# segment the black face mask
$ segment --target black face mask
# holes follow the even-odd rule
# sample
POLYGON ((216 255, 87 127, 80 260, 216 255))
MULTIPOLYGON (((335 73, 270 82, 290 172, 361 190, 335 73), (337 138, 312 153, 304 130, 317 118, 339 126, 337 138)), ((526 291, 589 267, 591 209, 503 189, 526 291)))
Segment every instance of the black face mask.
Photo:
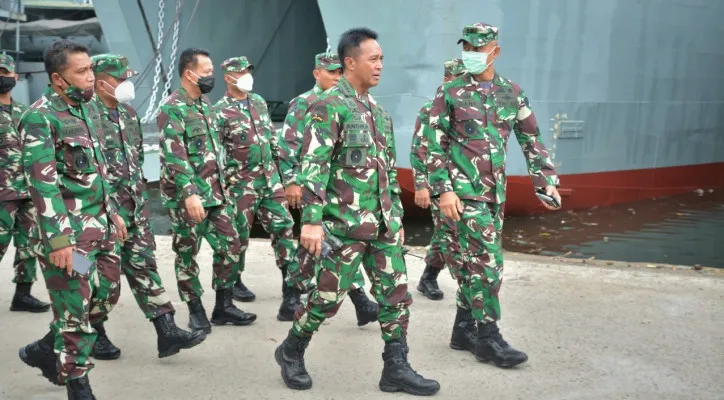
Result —
POLYGON ((213 75, 208 75, 210 76, 203 77, 199 77, 197 84, 198 85, 201 92, 201 93, 206 94, 212 91, 214 86, 214 82, 215 80, 213 75))
POLYGON ((16 79, 13 77, 2 76, 1 78, 0 76, 0 94, 5 94, 9 92, 15 87, 16 83, 16 79))
POLYGON ((197 76, 197 81, 196 83, 199 88, 201 93, 204 94, 211 92, 214 86, 214 78, 213 74, 208 76, 202 77, 198 76, 192 71, 190 71, 192 75, 197 76))

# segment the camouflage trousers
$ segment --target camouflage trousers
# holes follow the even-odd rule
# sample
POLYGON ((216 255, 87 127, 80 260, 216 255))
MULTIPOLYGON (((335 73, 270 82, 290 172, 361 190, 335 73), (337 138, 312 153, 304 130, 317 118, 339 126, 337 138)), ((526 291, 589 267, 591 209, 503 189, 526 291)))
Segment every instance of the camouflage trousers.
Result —
MULTIPOLYGON (((298 268, 289 269, 286 278, 286 282, 289 287, 295 287, 299 290, 306 293, 311 287, 314 280, 316 271, 320 263, 320 259, 309 254, 307 250, 303 246, 299 246, 297 252, 298 262, 295 266, 298 268)), ((362 272, 362 267, 360 266, 355 273, 353 281, 349 290, 356 290, 364 287, 364 278, 362 272)), ((301 218, 299 209, 294 209, 296 214, 301 218)))
POLYGON ((45 256, 39 258, 41 267, 49 294, 54 317, 51 328, 55 334, 55 352, 59 354, 58 365, 58 375, 61 382, 82 377, 94 366, 89 357, 98 334, 91 326, 103 321, 117 302, 120 295, 120 249, 117 238, 114 233, 109 239, 91 242, 80 242, 76 244, 76 250, 90 260, 93 264, 87 276, 81 276, 74 271, 70 274, 50 263, 45 256))
POLYGON ((503 266, 502 237, 503 216, 504 204, 497 204, 461 199, 463 207, 460 221, 456 222, 442 216, 443 220, 442 229, 450 248, 445 257, 451 273, 459 286, 456 296, 457 307, 471 310, 473 318, 478 321, 490 322, 500 320, 500 306, 498 296, 502 281, 503 266))
POLYGON ((39 237, 36 223, 37 211, 30 199, 0 201, 0 261, 7 250, 12 239, 16 248, 14 258, 14 273, 13 283, 33 283, 36 279, 36 258, 41 248, 31 243, 39 243, 29 239, 39 237))
POLYGON ((393 240, 380 235, 377 240, 363 241, 340 237, 344 245, 332 254, 331 258, 323 258, 316 274, 318 285, 309 295, 305 307, 296 311, 292 328, 292 333, 298 336, 311 336, 327 318, 333 317, 339 309, 361 264, 365 269, 371 283, 371 293, 379 305, 379 321, 381 328, 381 336, 385 342, 405 337, 409 320, 409 307, 413 301, 407 287, 407 270, 403 257, 399 234, 393 240))
POLYGON ((438 197, 431 198, 430 206, 434 230, 430 245, 425 259, 426 265, 427 265, 434 269, 441 270, 445 267, 445 261, 444 254, 448 252, 448 247, 446 243, 446 237, 441 228, 442 222, 438 197))
POLYGON ((249 241, 250 232, 253 225, 255 216, 259 216, 259 221, 265 230, 270 234, 272 246, 275 253, 277 267, 281 269, 298 270, 297 247, 293 232, 294 221, 287 207, 287 200, 283 190, 271 191, 267 189, 255 190, 251 189, 238 194, 232 192, 236 207, 236 216, 235 221, 241 244, 241 252, 239 266, 239 274, 245 270, 245 256, 249 241))
POLYGON ((121 266, 130 288, 138 305, 147 318, 151 319, 175 311, 168 294, 167 294, 158 271, 155 255, 156 244, 151 228, 150 220, 146 219, 136 222, 128 210, 122 208, 118 211, 123 218, 127 228, 128 238, 121 246, 121 266))
POLYGON ((238 270, 241 247, 237 231, 232 220, 233 206, 229 204, 205 208, 208 216, 200 223, 193 222, 185 208, 168 209, 173 232, 172 249, 176 253, 175 270, 180 297, 185 302, 201 297, 204 291, 198 277, 200 270, 196 261, 196 257, 200 249, 202 237, 206 239, 213 251, 213 275, 212 286, 213 290, 226 289, 231 289, 234 285, 238 270))

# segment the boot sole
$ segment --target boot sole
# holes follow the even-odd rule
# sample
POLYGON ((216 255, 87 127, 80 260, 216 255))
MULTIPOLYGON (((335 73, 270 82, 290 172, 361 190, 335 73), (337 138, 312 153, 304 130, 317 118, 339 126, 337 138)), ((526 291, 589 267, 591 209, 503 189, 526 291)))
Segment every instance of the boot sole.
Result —
POLYGON ((454 350, 463 351, 469 351, 474 354, 474 349, 470 349, 453 342, 452 341, 449 345, 450 348, 454 350))
POLYGON ((523 360, 517 362, 505 363, 501 363, 495 362, 491 359, 485 359, 480 357, 476 355, 476 360, 480 362, 488 364, 488 363, 492 363, 496 366, 500 368, 507 369, 509 369, 521 364, 525 363, 528 359, 527 357, 523 360))
POLYGON ((192 348, 201 343, 207 338, 205 333, 197 338, 185 344, 178 344, 170 346, 170 348, 164 351, 160 351, 157 358, 165 358, 179 353, 183 349, 188 349, 192 348))
POLYGON ((373 319, 358 320, 357 326, 363 326, 370 323, 377 321, 379 319, 376 317, 373 319))
POLYGON ((425 290, 419 286, 415 289, 419 292, 425 297, 431 300, 435 301, 442 300, 444 297, 444 293, 442 293, 438 296, 439 295, 431 295, 425 290))
POLYGON ((281 376, 283 380, 287 387, 291 389, 298 390, 309 390, 312 386, 312 382, 308 385, 296 385, 287 381, 284 372, 283 360, 281 354, 281 348, 280 346, 275 349, 275 359, 277 363, 281 368, 281 376))
POLYGON ((120 350, 118 353, 114 353, 106 355, 98 355, 93 352, 91 352, 90 356, 97 360, 109 361, 118 359, 121 355, 121 354, 120 350))
POLYGON ((427 390, 423 390, 406 387, 402 385, 391 383, 382 378, 379 383, 379 387, 381 391, 390 393, 397 392, 405 392, 413 395, 420 396, 430 396, 435 394, 440 391, 440 386, 438 383, 437 387, 427 390))
POLYGON ((288 322, 289 321, 293 321, 294 317, 294 314, 290 315, 286 315, 279 313, 276 318, 278 319, 276 320, 288 322))
POLYGON ((50 310, 50 305, 46 306, 48 307, 38 308, 34 308, 18 307, 12 306, 10 307, 10 311, 15 312, 21 312, 40 313, 44 313, 50 310))
POLYGON ((27 365, 33 368, 37 368, 41 370, 42 374, 48 381, 54 385, 59 386, 65 386, 57 380, 57 376, 50 376, 46 375, 45 371, 38 365, 34 365, 34 364, 30 362, 29 358, 25 349, 25 346, 19 349, 18 355, 21 360, 27 365))
POLYGON ((253 319, 245 321, 229 320, 231 319, 221 318, 212 318, 211 321, 212 324, 217 325, 223 326, 224 325, 229 324, 237 326, 246 326, 251 324, 256 320, 256 316, 253 319))

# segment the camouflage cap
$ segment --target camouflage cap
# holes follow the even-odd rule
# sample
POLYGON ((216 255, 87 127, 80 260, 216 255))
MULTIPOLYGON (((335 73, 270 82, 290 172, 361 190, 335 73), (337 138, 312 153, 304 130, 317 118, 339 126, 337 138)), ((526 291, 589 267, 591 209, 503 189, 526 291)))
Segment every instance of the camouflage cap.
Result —
POLYGON ((255 66, 248 61, 247 57, 241 56, 237 57, 230 58, 224 61, 221 65, 222 70, 226 73, 231 72, 242 72, 247 69, 254 70, 255 66))
POLYGON ((477 24, 467 25, 463 28, 463 37, 457 41, 457 45, 464 41, 476 47, 481 47, 494 40, 498 40, 498 27, 484 23, 475 23, 477 24))
POLYGON ((446 76, 451 75, 457 75, 461 74, 465 72, 465 68, 462 59, 452 59, 444 62, 444 71, 446 76))
POLYGON ((130 69, 127 57, 110 54, 102 54, 91 57, 93 65, 93 70, 96 74, 102 72, 119 79, 126 79, 138 74, 135 70, 130 69))
POLYGON ((324 52, 326 53, 320 53, 315 56, 315 67, 320 67, 330 71, 333 71, 342 68, 341 63, 339 57, 336 53, 324 52))
POLYGON ((15 71, 15 63, 13 57, 9 55, 5 54, 0 54, 0 68, 4 68, 8 70, 8 72, 14 73, 15 71))

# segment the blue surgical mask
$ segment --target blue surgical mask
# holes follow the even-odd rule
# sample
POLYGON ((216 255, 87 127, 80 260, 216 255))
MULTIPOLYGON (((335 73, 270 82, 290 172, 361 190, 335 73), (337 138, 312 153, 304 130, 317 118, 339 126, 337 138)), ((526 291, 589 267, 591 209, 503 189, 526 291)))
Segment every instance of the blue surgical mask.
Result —
POLYGON ((464 51, 462 53, 462 57, 463 63, 468 72, 474 75, 479 74, 483 72, 491 65, 487 63, 488 56, 494 51, 494 49, 488 52, 464 51))

